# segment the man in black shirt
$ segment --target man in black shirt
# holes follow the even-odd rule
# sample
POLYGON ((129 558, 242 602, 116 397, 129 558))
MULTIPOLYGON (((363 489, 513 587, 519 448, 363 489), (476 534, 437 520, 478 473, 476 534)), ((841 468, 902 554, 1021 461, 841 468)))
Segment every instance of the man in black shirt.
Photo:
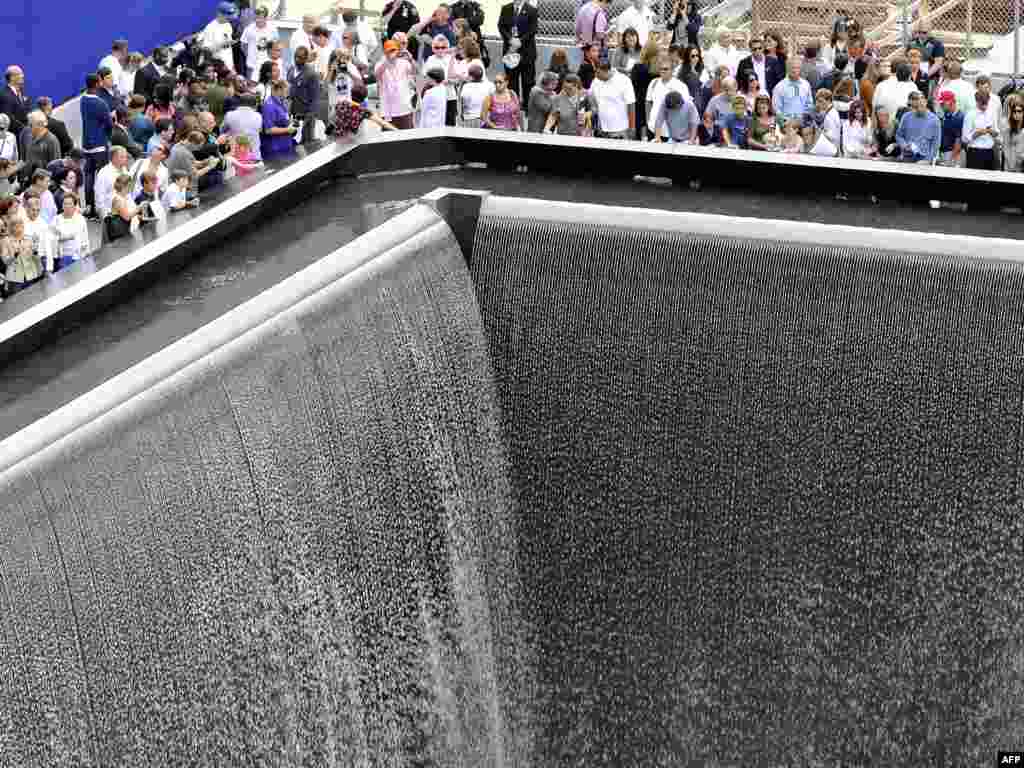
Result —
POLYGON ((151 61, 136 72, 133 89, 134 93, 143 95, 149 104, 152 100, 154 88, 161 78, 169 73, 167 69, 169 57, 168 49, 159 47, 154 50, 151 61))

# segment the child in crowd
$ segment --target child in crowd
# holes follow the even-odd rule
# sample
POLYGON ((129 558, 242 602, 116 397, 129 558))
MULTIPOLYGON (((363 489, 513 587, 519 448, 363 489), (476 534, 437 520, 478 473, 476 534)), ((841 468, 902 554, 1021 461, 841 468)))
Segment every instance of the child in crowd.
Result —
POLYGON ((263 167, 263 163, 255 157, 250 137, 243 134, 234 137, 230 154, 226 158, 229 165, 234 168, 235 174, 239 176, 249 175, 257 169, 263 167))
POLYGON ((352 84, 350 99, 340 98, 335 106, 335 115, 336 135, 338 139, 345 139, 354 136, 360 129, 364 121, 368 120, 385 130, 397 130, 395 126, 369 110, 362 105, 367 100, 367 89, 363 81, 357 81, 352 84))
POLYGON ((803 151, 803 140, 800 134, 800 122, 795 119, 789 119, 784 126, 784 133, 782 143, 782 151, 785 153, 795 154, 803 151))
POLYGON ((200 204, 198 196, 189 200, 187 196, 190 184, 190 175, 184 171, 174 171, 171 175, 171 182, 163 194, 161 202, 166 211, 180 211, 190 207, 196 207, 200 204))
POLYGON ((713 114, 709 111, 704 111, 701 124, 698 128, 698 141, 701 146, 716 146, 720 144, 722 139, 721 133, 718 126, 715 122, 713 114))
POLYGON ((726 119, 723 132, 724 146, 730 148, 747 149, 751 130, 751 120, 747 113, 747 99, 742 95, 735 95, 732 102, 733 114, 726 119))

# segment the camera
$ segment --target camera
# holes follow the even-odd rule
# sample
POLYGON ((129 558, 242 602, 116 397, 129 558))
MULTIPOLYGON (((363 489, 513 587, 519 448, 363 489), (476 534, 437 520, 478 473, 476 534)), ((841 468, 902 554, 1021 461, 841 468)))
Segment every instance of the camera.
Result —
POLYGON ((267 38, 261 38, 257 44, 257 50, 261 52, 268 52, 272 46, 271 40, 267 38))

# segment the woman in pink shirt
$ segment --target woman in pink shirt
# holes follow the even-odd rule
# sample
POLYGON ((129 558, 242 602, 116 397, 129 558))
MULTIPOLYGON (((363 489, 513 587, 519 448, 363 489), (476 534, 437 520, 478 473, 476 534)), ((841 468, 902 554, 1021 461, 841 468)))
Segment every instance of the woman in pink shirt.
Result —
POLYGON ((410 129, 414 127, 412 100, 415 83, 415 68, 409 57, 401 55, 399 43, 389 39, 383 44, 384 58, 374 67, 380 96, 382 116, 397 129, 410 129))

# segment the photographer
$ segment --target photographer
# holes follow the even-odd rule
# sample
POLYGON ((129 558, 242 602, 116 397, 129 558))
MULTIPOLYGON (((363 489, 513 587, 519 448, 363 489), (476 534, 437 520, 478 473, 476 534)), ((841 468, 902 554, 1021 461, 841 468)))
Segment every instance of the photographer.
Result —
POLYGON ((246 65, 249 79, 256 80, 263 62, 269 60, 269 53, 272 43, 279 38, 279 31, 275 23, 268 20, 269 12, 265 6, 259 6, 255 12, 254 23, 247 27, 242 34, 240 41, 246 56, 246 65))
MULTIPOLYGON (((221 2, 218 6, 216 16, 203 30, 200 36, 201 46, 212 54, 216 58, 223 62, 227 69, 234 71, 234 62, 232 48, 235 42, 232 21, 237 18, 237 9, 231 2, 221 2)), ((194 68, 198 72, 202 72, 203 68, 194 68)))

